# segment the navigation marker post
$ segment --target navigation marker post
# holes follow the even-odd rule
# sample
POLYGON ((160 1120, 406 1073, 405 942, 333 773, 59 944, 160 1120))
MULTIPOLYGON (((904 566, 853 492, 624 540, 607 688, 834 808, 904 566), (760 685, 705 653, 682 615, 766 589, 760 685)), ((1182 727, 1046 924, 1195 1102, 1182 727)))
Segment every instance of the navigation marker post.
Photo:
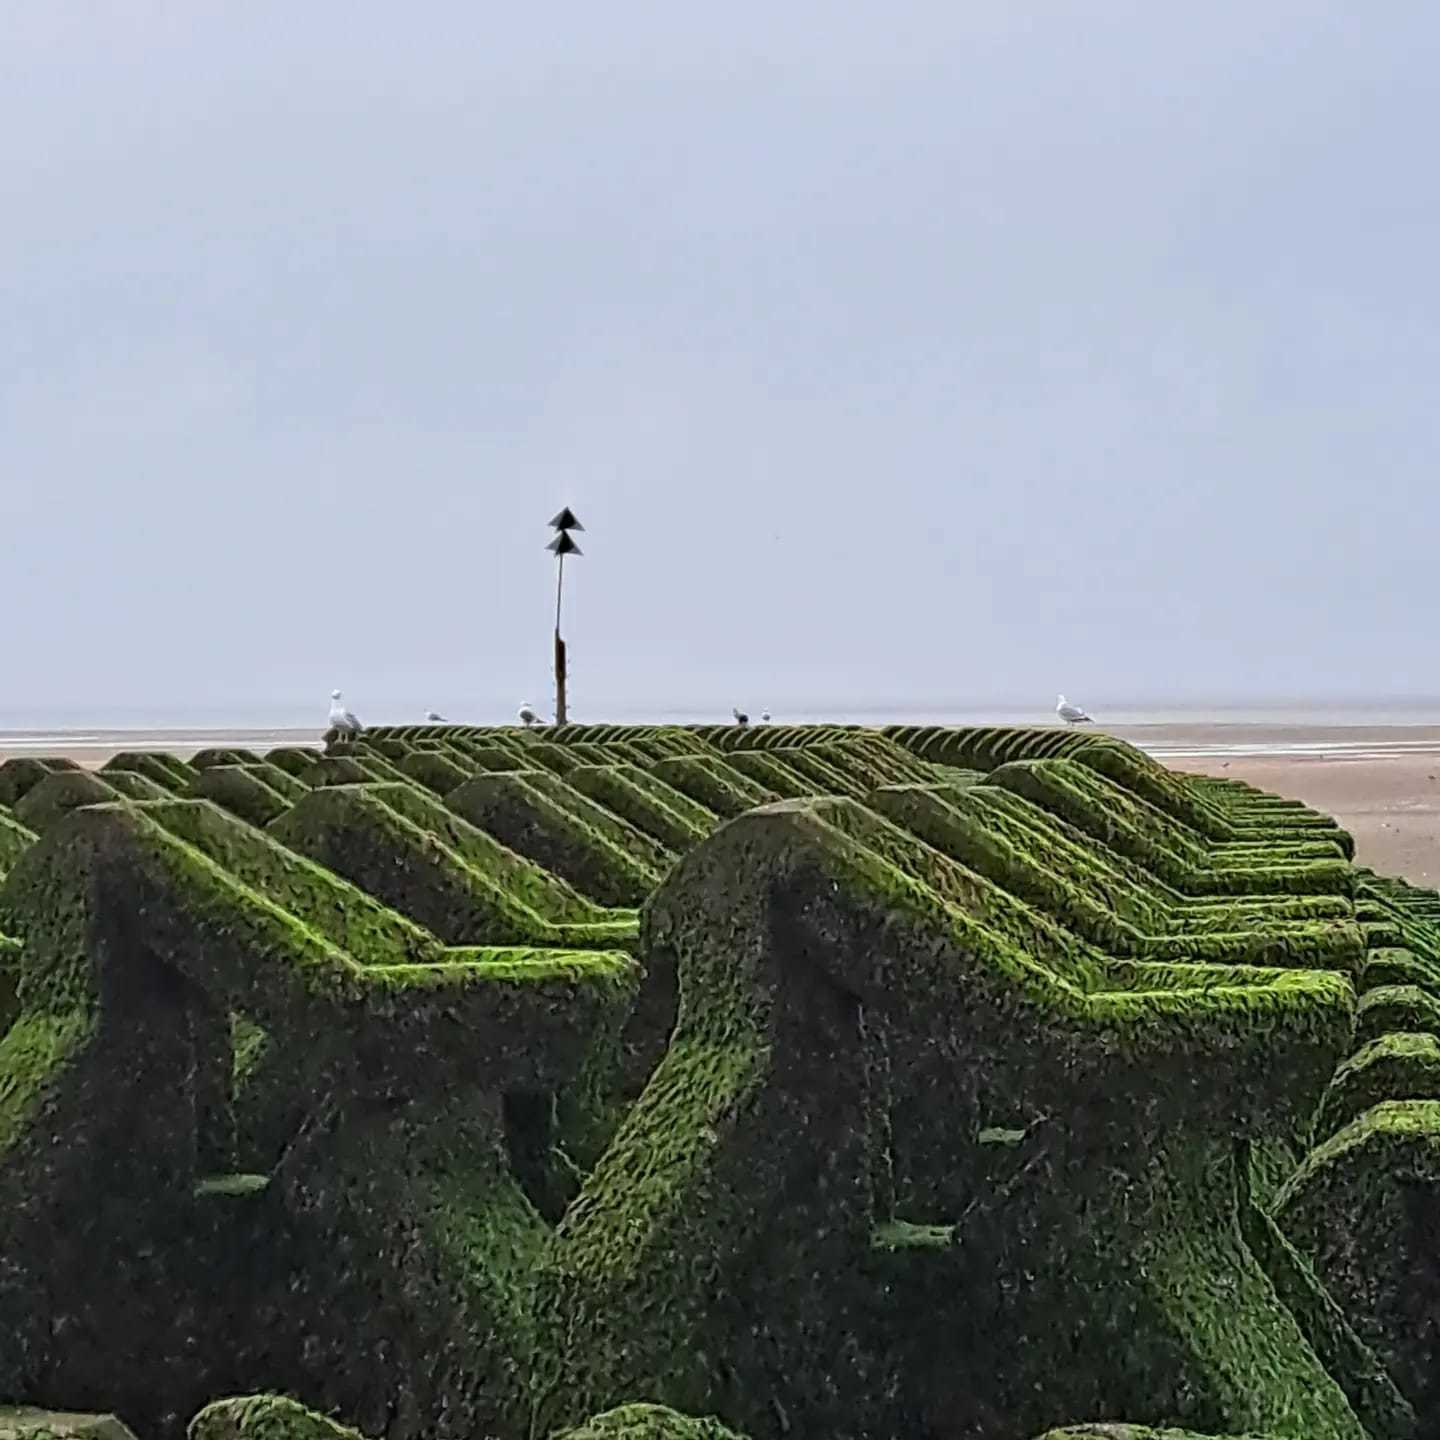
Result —
POLYGON ((584 527, 567 505, 549 522, 556 535, 546 548, 557 556, 557 582, 554 639, 555 695, 555 725, 567 724, 566 661, 566 650, 561 631, 564 562, 566 555, 581 556, 583 552, 573 538, 571 531, 584 531, 584 527))

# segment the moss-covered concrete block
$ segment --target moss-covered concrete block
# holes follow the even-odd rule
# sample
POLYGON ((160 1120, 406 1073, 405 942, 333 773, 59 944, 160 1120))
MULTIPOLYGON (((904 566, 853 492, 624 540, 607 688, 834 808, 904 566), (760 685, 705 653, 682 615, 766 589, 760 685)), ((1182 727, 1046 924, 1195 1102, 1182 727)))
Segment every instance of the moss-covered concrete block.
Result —
POLYGON ((114 1414, 54 1410, 27 1406, 0 1406, 0 1440, 135 1440, 133 1433, 114 1414))
POLYGON ((172 789, 140 773, 124 771, 106 773, 105 782, 120 796, 126 799, 143 801, 172 799, 175 793, 172 789))
POLYGON ((1432 1434, 1440 1417, 1440 1397, 1436 1391, 1436 1311, 1440 1288, 1436 1216, 1440 1185, 1440 1100, 1385 1101, 1364 1112, 1313 1150, 1273 1202, 1275 1220, 1308 1262, 1362 1340, 1372 1347, 1417 1413, 1417 1437, 1432 1434))
POLYGON ((36 832, 23 825, 16 819, 0 811, 0 880, 37 837, 36 832))
POLYGON ((666 1407, 647 1403, 633 1403, 610 1410, 556 1436, 554 1440, 744 1440, 737 1433, 712 1417, 694 1417, 681 1414, 666 1407))
POLYGON ((558 1230, 541 1273, 539 1321, 546 1333, 587 1335, 587 1344, 546 1355, 535 1377, 535 1428, 539 1433, 636 1392, 685 1410, 709 1409, 740 1429, 772 1433, 775 1395, 800 1433, 912 1433, 928 1412, 981 1434, 996 1414, 1037 1431, 1079 1411, 1218 1418, 1239 1431, 1282 1421, 1357 1440, 1365 1432, 1237 1235, 1232 1164, 1235 1134, 1292 1132, 1302 1119, 1281 1097, 1316 1092, 1348 1037, 1353 999, 1341 976, 1289 972, 1267 983, 1147 993, 1089 991, 989 925, 1007 909, 979 877, 949 874, 944 895, 913 878, 923 865, 886 832, 883 855, 861 839, 873 823, 829 804, 761 809, 730 823, 684 859, 647 910, 649 963, 671 959, 680 977, 680 1019, 666 1055, 558 1230), (909 1152, 914 1176, 957 1167, 956 1135, 974 1135, 974 1176, 996 1172, 989 1128, 1015 1115, 1036 1120, 1034 1150, 1015 1164, 1007 1197, 963 1221, 896 1214, 894 1172, 878 1158, 895 1152, 922 1089, 927 1106, 951 1119, 943 1148, 909 1152), (1087 1335, 1095 1350, 1058 1369, 1045 1357, 1087 1335), (957 1056, 937 1091, 934 1070, 908 1058, 957 1056), (951 1337, 941 1363, 921 1358, 937 1331, 951 1337), (1052 1133, 1038 1119, 1054 1105, 1067 1119, 1052 1133), (978 1289, 968 1266, 984 1255, 987 1279, 978 1289), (1113 1337, 1147 1335, 1143 1355, 1113 1337), (898 1317, 924 1316, 913 1333, 898 1317))
POLYGON ((328 786, 375 783, 380 777, 360 758, 353 756, 330 756, 326 755, 313 762, 299 778, 309 788, 320 788, 328 786))
POLYGON ((476 772, 468 765, 462 764, 458 758, 425 751, 414 751, 398 764, 398 768, 403 775, 438 796, 444 796, 461 785, 476 772))
POLYGON ((37 784, 27 790, 14 807, 15 819, 26 828, 38 834, 43 834, 65 819, 71 810, 82 806, 106 803, 121 798, 119 790, 106 779, 93 772, 77 770, 73 771, 50 772, 37 784))
POLYGON ((506 1097, 565 1091, 634 1004, 639 968, 621 953, 446 949, 429 961, 346 954, 318 926, 359 939, 354 891, 328 915, 312 867, 202 801, 151 806, 111 805, 83 808, 29 850, 4 884, 4 909, 23 922, 21 1014, 0 1043, 0 1392, 90 1394, 103 1387, 143 1431, 162 1435, 213 1395, 240 1392, 251 1375, 374 1431, 405 1436, 517 1433, 516 1385, 532 1338, 524 1311, 528 1269, 547 1231, 512 1160, 506 1097), (213 1175, 202 1170, 230 1065, 231 1014, 250 1015, 274 1044, 309 1112, 269 1175, 213 1175), (180 839, 154 817, 214 815, 213 833, 180 839))
POLYGON ((571 785, 567 779, 543 769, 518 773, 523 780, 566 812, 578 819, 613 846, 627 854, 639 865, 662 876, 674 862, 675 855, 659 841, 609 808, 571 785))
POLYGON ((1354 973, 1363 958, 1366 942, 1342 903, 1333 917, 1293 918, 1282 909, 1244 903, 1206 907, 1174 903, 1142 873, 1109 863, 1100 846, 1063 831, 1026 800, 991 786, 937 787, 908 785, 880 787, 870 797, 875 807, 943 853, 954 856, 1091 943, 1117 955, 1158 961, 1338 968, 1354 973))
POLYGON ((613 910, 585 896, 559 876, 503 845, 493 835, 470 823, 431 794, 417 787, 382 784, 368 787, 366 792, 453 851, 473 868, 496 879, 529 910, 545 920, 558 923, 584 923, 628 918, 633 912, 613 910))
POLYGON ((1356 1040, 1363 1045, 1391 1033, 1425 1033, 1440 1039, 1440 994, 1413 984, 1376 986, 1361 995, 1357 1019, 1356 1040))
POLYGON ((262 757, 248 749, 240 747, 208 747, 200 750, 190 757, 189 764, 193 769, 202 769, 215 765, 251 765, 261 763, 262 757))
POLYGON ((0 808, 13 810, 19 801, 32 789, 54 773, 58 768, 39 758, 22 756, 9 758, 0 764, 0 808))
POLYGON ((730 819, 748 810, 781 798, 777 792, 762 785, 715 757, 695 755, 672 758, 657 762, 650 771, 657 779, 687 795, 723 819, 730 819))
POLYGON ((446 796, 447 806, 478 828, 485 830, 507 847, 561 876, 577 890, 603 906, 638 908, 660 883, 659 872, 644 865, 544 791, 529 772, 476 776, 446 796))
POLYGON ((319 751, 302 747, 277 747, 267 752, 264 758, 264 762, 275 766, 298 778, 303 777, 306 771, 322 757, 319 751))
POLYGON ((1400 1033, 1385 1033, 1363 1045, 1337 1069, 1324 1098, 1316 1123, 1316 1137, 1324 1139, 1378 1103, 1389 1100, 1440 1100, 1440 1039, 1430 1033, 1400 1033))
POLYGON ((194 1416, 187 1430, 189 1440, 364 1440, 358 1432, 285 1396, 269 1394, 232 1397, 212 1402, 194 1416))
MULTIPOLYGON (((290 808, 290 800, 253 773, 254 767, 234 765, 216 765, 200 770, 189 790, 189 797, 211 801, 250 824, 263 828, 290 808)), ((306 788, 305 794, 313 793, 306 788)))
POLYGON ((784 799, 804 798, 813 795, 817 788, 814 778, 795 770, 786 760, 758 751, 737 750, 724 753, 724 761, 732 770, 737 771, 758 785, 784 799))
POLYGON ((450 945, 587 945, 628 942, 636 934, 633 918, 575 904, 572 919, 544 919, 523 897, 545 900, 556 893, 540 877, 522 873, 519 863, 502 869, 479 868, 435 833, 385 803, 386 792, 401 788, 344 786, 314 791, 269 827, 271 837, 347 880, 450 945))
POLYGON ((1275 848, 1262 857, 1223 858, 1205 851, 1193 839, 1180 833, 1169 817, 1076 762, 1064 760, 1010 762, 991 773, 989 783, 1021 795, 1062 818, 1111 849, 1154 871, 1167 883, 1188 894, 1246 895, 1276 893, 1353 895, 1357 879, 1344 859, 1311 858, 1290 848, 1275 848))
POLYGON ((195 777, 195 769, 174 756, 164 752, 127 751, 114 754, 100 768, 100 773, 105 776, 115 771, 128 771, 142 774, 171 794, 185 794, 195 777))
POLYGON ((701 840, 717 826, 719 820, 711 815, 707 821, 697 819, 692 802, 680 796, 679 808, 671 808, 646 786, 644 772, 633 766, 599 766, 581 765, 567 773, 566 783, 651 838, 673 856, 683 853, 701 840))

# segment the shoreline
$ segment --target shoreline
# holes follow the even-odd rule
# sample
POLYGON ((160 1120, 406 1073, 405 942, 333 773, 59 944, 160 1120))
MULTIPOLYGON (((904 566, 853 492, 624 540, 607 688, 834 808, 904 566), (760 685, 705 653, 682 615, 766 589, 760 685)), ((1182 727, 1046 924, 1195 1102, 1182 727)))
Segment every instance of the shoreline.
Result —
MULTIPOLYGON (((1092 733, 1109 734, 1138 746, 1172 769, 1246 781, 1266 791, 1302 801, 1335 818, 1356 838, 1356 862, 1425 886, 1440 886, 1440 725, 1249 723, 1186 722, 1096 726, 1092 733)), ((93 769, 121 750, 163 750, 187 758, 199 749, 230 745, 261 751, 284 745, 320 746, 321 728, 95 729, 0 731, 0 761, 16 756, 60 755, 93 769)))
MULTIPOLYGON (((1440 754, 1440 724, 1398 723, 1354 724, 1237 721, 1211 722, 1185 720, 1076 727, 1080 733, 1114 736, 1159 757, 1186 755, 1263 755, 1340 759, 1375 755, 1440 754)), ((177 753, 218 746, 270 749, 278 745, 319 744, 324 726, 109 727, 0 729, 0 760, 16 755, 87 753, 102 755, 130 749, 160 749, 177 753)), ((938 719, 933 723, 963 725, 967 721, 938 719)), ((1061 728, 1039 724, 1015 728, 1061 728)))

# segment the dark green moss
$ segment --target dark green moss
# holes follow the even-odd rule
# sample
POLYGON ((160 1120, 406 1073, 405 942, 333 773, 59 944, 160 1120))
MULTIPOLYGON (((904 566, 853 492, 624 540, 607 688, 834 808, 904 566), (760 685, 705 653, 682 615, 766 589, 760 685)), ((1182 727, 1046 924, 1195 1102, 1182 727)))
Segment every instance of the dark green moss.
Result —
POLYGON ((215 863, 248 888, 276 904, 363 964, 402 963, 435 963, 441 959, 441 945, 435 936, 330 872, 207 801, 193 800, 147 806, 145 815, 215 863))
POLYGON ((566 879, 575 889, 603 906, 637 908, 659 884, 659 876, 547 794, 524 773, 478 775, 445 797, 448 807, 466 820, 495 837, 503 845, 566 879))
POLYGON ((173 798, 175 792, 171 787, 162 784, 141 773, 121 770, 105 773, 105 781, 118 795, 130 800, 157 800, 173 798))
POLYGON ((118 752, 100 767, 100 773, 107 776, 113 771, 128 771, 143 775, 170 793, 179 794, 186 792, 195 777, 194 769, 172 755, 162 752, 131 752, 118 752))
POLYGON ((362 760, 351 756, 324 756, 314 762, 299 778, 307 788, 320 788, 330 786, 373 783, 379 778, 362 760))
POLYGON ((1418 1414, 1417 1435, 1433 1434, 1437 1411, 1434 1382, 1434 1342, 1430 1310, 1436 1259, 1434 1204, 1440 1185, 1440 1100, 1385 1101, 1365 1111, 1314 1149, 1274 1201, 1273 1213, 1282 1230, 1310 1264, 1359 1337, 1374 1350, 1418 1414))
POLYGON ((1269 916, 1261 909, 1240 906, 1205 908, 1166 905, 1163 895, 1103 863, 1093 842, 1088 848, 1055 831, 1040 812, 1026 813, 1026 801, 987 786, 937 789, 920 786, 886 786, 875 791, 871 802, 890 818, 1055 919, 1092 944, 1121 955, 1150 960, 1358 968, 1365 947, 1357 927, 1339 918, 1311 921, 1269 916))
POLYGON ((288 802, 293 802, 305 796, 310 790, 298 777, 282 767, 267 762, 259 765, 243 767, 245 773, 262 782, 288 802))
POLYGON ((1126 791, 1070 760, 1012 762, 992 772, 989 783, 1014 792, 1053 812, 1108 847, 1153 870, 1159 877, 1187 894, 1252 895, 1275 893, 1352 895, 1357 883, 1345 860, 1295 858, 1293 851, 1277 848, 1258 858, 1249 854, 1229 859, 1205 850, 1177 831, 1173 821, 1126 791))
POLYGON ((195 769, 202 769, 216 765, 252 765, 261 763, 261 757, 248 749, 236 747, 212 747, 200 750, 190 758, 189 765, 195 769))
POLYGON ((556 1436, 554 1440, 741 1440, 740 1436, 713 1418, 693 1418, 661 1406, 643 1403, 631 1403, 606 1412, 556 1436))
POLYGON ((302 777, 316 761, 321 758, 319 751, 298 747, 279 747, 266 752, 265 762, 275 766, 298 778, 302 777))
POLYGON ((450 758, 431 752, 415 751, 399 764, 398 768, 405 777, 414 781, 438 796, 443 796, 466 782, 475 772, 455 758, 450 758))
POLYGON ((1366 1044, 1337 1069, 1316 1122, 1316 1134, 1320 1139, 1332 1134, 1365 1111, 1385 1100, 1440 1100, 1440 1039, 1429 1033, 1385 1033, 1366 1044))
POLYGON ((211 801, 248 823, 262 828, 287 811, 290 803, 284 796, 250 772, 252 767, 233 765, 215 765, 199 771, 190 791, 190 797, 211 801))
POLYGON ((601 766, 581 765, 567 773, 566 783, 651 838, 673 856, 683 853, 704 838, 718 823, 713 816, 708 824, 697 823, 687 801, 683 812, 672 809, 655 797, 644 783, 644 772, 632 766, 601 766))
POLYGON ((696 755, 672 758, 658 762, 652 768, 652 774, 659 780, 684 793, 723 819, 731 819, 758 805, 769 803, 780 798, 778 793, 760 784, 714 757, 696 755))
POLYGON ((1296 1129, 1301 1113, 1286 1096, 1314 1095, 1348 1036, 1353 996, 1342 977, 1290 972, 1264 983, 1089 994, 1031 954, 1018 926, 1004 939, 970 909, 1009 924, 1004 898, 953 870, 941 876, 948 900, 914 876, 941 873, 883 834, 884 856, 868 844, 878 820, 827 806, 774 806, 731 822, 683 860, 646 912, 650 963, 669 955, 680 973, 680 1015, 666 1055, 558 1230, 540 1279, 540 1329, 588 1339, 545 1357, 536 1374, 536 1432, 636 1392, 685 1409, 712 1407, 730 1423, 771 1433, 768 1397, 784 1391, 787 1423, 800 1433, 907 1434, 931 1404, 960 1432, 985 1433, 984 1414, 1021 1421, 1093 1400, 1098 1411, 1145 1393, 1148 1408, 1255 1422, 1301 1420, 1314 1434, 1353 1437, 1363 1433, 1237 1238, 1223 1175, 1234 1125, 1268 1135, 1296 1129), (854 1257, 870 1253, 880 1197, 902 1187, 875 1172, 874 1127, 889 1128, 892 1154, 921 1097, 928 1113, 946 1117, 938 1151, 902 1147, 912 1195, 957 1169, 956 1135, 995 1125, 1010 1107, 1067 1112, 1045 1146, 1050 1168, 1024 1193, 1041 1211, 989 1210, 977 1237, 994 1292, 961 1283, 963 1246, 924 1250, 926 1271, 857 1272, 854 1257), (1017 1336, 1090 1334, 1075 1311, 1127 1316, 1149 1340, 1143 1354, 1101 1344, 1079 1364, 1028 1371, 1017 1336), (947 1296, 965 1306, 964 1392, 953 1386, 954 1366, 906 1368, 926 1342, 899 1318, 914 1313, 932 1337, 947 1296), (889 1036, 883 1088, 868 1047, 889 1036), (1075 1096, 1107 1097, 1088 1119, 1074 1113, 1075 1096), (1112 1164, 1129 1180, 1098 1182, 1112 1164), (1157 1145, 1152 1169, 1135 1157, 1157 1145))
POLYGON ((213 1402, 198 1413, 188 1427, 189 1440, 363 1440, 358 1432, 283 1396, 263 1394, 238 1397, 213 1402))
MULTIPOLYGON (((476 868, 440 838, 386 805, 380 795, 386 787, 344 786, 315 791, 270 827, 269 833, 285 845, 339 875, 450 945, 546 945, 623 943, 635 935, 634 921, 621 916, 558 922, 545 920, 505 883, 522 878, 518 864, 499 875, 476 868)), ((529 889, 532 895, 545 895, 539 882, 529 889)))
POLYGON ((0 880, 37 837, 36 833, 5 813, 0 812, 0 880))
POLYGON ((120 797, 118 789, 91 771, 47 772, 46 777, 27 791, 15 806, 15 819, 35 834, 44 834, 64 820, 71 810, 81 806, 113 801, 120 797))
POLYGON ((0 808, 12 810, 26 794, 56 771, 46 760, 33 757, 12 757, 0 764, 0 808))
POLYGON ((1440 1038, 1440 996, 1414 984, 1381 986, 1368 990, 1361 998, 1357 1021, 1357 1042, 1368 1043, 1385 1034, 1402 1032, 1427 1034, 1440 1038))
POLYGON ((658 874, 663 874, 674 863, 675 855, 661 843, 608 807, 599 803, 553 772, 539 770, 521 772, 521 778, 534 789, 601 836, 611 845, 628 855, 639 865, 658 874))
POLYGON ((501 844, 489 833, 473 825, 425 791, 414 786, 380 785, 367 787, 367 793, 432 836, 463 859, 467 865, 498 880, 508 892, 542 919, 557 923, 580 923, 631 918, 633 912, 609 909, 584 896, 562 878, 501 844))

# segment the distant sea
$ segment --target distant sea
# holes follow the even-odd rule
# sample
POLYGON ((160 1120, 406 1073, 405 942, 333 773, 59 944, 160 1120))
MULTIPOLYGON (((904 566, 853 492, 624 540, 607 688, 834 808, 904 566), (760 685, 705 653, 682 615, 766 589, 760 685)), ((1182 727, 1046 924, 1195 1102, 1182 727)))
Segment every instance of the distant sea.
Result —
MULTIPOLYGON (((1389 754, 1440 749, 1440 700, 1379 702, 1314 701, 1238 702, 1211 705, 1116 702, 1077 695, 1102 729, 1114 731, 1160 756, 1227 754, 1389 754)), ((184 750, 225 742, 254 746, 316 742, 325 727, 326 703, 281 702, 179 706, 0 706, 0 753, 145 747, 184 750)), ((965 725, 1047 725, 1056 723, 1052 707, 1044 704, 924 701, 862 702, 851 699, 832 702, 813 700, 771 706, 772 723, 895 723, 965 725)), ((582 699, 570 707, 573 721, 627 723, 729 723, 731 707, 727 703, 655 704, 618 701, 586 705, 582 699)), ((514 706, 493 700, 378 701, 364 704, 353 702, 362 719, 371 724, 422 723, 431 704, 452 721, 481 724, 512 723, 514 706)))
MULTIPOLYGON (((1114 701, 1078 694, 1069 698, 1086 707, 1099 723, 1113 727, 1246 725, 1383 727, 1440 725, 1440 699, 1388 701, 1297 700, 1265 702, 1184 703, 1114 701)), ((316 700, 129 706, 100 702, 84 705, 0 704, 0 733, 24 731, 285 729, 324 726, 327 699, 316 700)), ((981 725, 1051 724, 1055 721, 1053 701, 1044 696, 1033 702, 821 699, 771 703, 774 723, 840 722, 981 725)), ((420 723, 432 707, 459 723, 497 724, 513 722, 517 705, 507 700, 445 697, 374 699, 346 694, 366 722, 378 724, 420 723)), ((587 703, 572 698, 570 719, 588 722, 729 723, 732 701, 662 702, 615 700, 587 703)), ((534 703, 543 711, 548 699, 538 695, 534 703)), ((755 719, 762 707, 752 706, 755 719)))

